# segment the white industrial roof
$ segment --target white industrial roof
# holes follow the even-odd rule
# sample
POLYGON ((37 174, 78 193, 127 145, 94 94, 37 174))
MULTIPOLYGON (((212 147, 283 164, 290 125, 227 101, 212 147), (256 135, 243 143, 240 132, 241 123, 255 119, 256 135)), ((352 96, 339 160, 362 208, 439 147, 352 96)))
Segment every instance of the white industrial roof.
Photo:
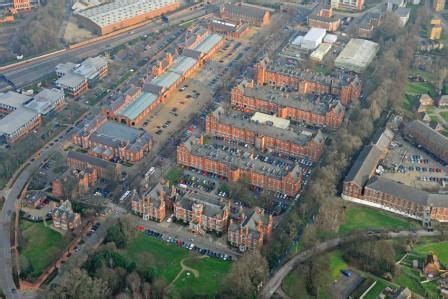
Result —
POLYGON ((98 6, 79 12, 79 15, 89 19, 101 27, 113 24, 156 10, 177 2, 177 0, 116 0, 113 2, 98 6))
POLYGON ((6 92, 8 93, 0 93, 0 105, 4 105, 15 108, 16 109, 20 108, 26 102, 32 99, 31 98, 31 97, 15 92, 11 91, 6 92))
POLYGON ((55 82, 57 86, 63 87, 67 87, 74 88, 78 86, 83 83, 86 79, 82 76, 77 74, 72 73, 68 73, 66 74, 60 78, 55 82))
POLYGON ((326 33, 326 30, 321 28, 318 28, 312 27, 303 38, 304 40, 308 40, 315 41, 321 40, 325 37, 326 33))
POLYGON ((341 67, 357 72, 362 72, 372 61, 376 55, 379 49, 379 45, 376 43, 368 40, 360 39, 356 39, 352 38, 343 50, 335 60, 335 64, 337 67, 341 67))
POLYGON ((277 117, 274 115, 264 114, 266 113, 255 112, 251 119, 253 121, 257 121, 257 122, 265 124, 269 122, 275 127, 283 129, 287 129, 288 128, 290 124, 290 120, 277 117))
POLYGON ((302 43, 303 38, 304 37, 300 35, 296 37, 292 42, 292 44, 298 46, 302 43))

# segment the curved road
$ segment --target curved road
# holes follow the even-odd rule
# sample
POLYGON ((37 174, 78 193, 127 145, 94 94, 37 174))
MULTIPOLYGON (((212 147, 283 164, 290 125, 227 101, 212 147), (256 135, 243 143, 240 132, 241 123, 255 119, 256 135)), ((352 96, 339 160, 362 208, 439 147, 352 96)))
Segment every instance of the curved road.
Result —
POLYGON ((314 256, 330 250, 334 249, 343 244, 349 243, 358 240, 381 239, 387 239, 411 237, 424 237, 439 236, 440 232, 436 231, 430 232, 423 230, 417 231, 384 232, 372 233, 367 232, 360 234, 358 233, 344 237, 340 237, 326 241, 302 252, 292 258, 276 271, 264 286, 259 297, 266 299, 271 298, 276 291, 276 290, 280 288, 282 282, 287 275, 301 263, 314 256))

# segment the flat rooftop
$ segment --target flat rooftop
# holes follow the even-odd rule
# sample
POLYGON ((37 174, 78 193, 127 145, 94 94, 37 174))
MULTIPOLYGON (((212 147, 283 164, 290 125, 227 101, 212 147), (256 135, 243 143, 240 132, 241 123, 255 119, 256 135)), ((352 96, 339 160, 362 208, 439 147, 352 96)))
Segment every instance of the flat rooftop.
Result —
POLYGON ((177 0, 115 0, 115 1, 108 3, 84 10, 78 13, 81 16, 89 19, 100 27, 104 27, 110 25, 126 20, 131 19, 135 17, 164 7, 178 2, 177 0))
POLYGON ((197 45, 191 49, 202 53, 207 53, 211 51, 211 49, 217 45, 223 38, 221 35, 213 33, 213 34, 208 35, 206 38, 197 45))
POLYGON ((285 92, 270 86, 256 86, 253 88, 243 88, 243 92, 245 96, 259 99, 271 102, 281 106, 295 108, 303 111, 307 111, 322 115, 324 115, 335 107, 338 109, 343 109, 336 96, 330 95, 303 95, 296 92, 285 92))
POLYGON ((14 92, 10 91, 6 93, 0 93, 0 107, 4 107, 10 111, 7 115, 0 119, 0 135, 4 134, 8 135, 12 135, 23 127, 30 122, 36 119, 40 115, 35 111, 25 107, 23 105, 30 101, 31 97, 14 92))

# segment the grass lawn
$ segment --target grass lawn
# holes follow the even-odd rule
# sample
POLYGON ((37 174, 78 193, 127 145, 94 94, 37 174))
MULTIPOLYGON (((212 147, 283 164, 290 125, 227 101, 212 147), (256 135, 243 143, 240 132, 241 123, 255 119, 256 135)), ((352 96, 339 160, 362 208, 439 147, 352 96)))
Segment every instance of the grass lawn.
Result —
POLYGON ((388 286, 386 283, 381 280, 376 280, 376 283, 374 287, 366 294, 364 298, 367 299, 377 299, 383 290, 388 286))
POLYGON ((416 222, 397 216, 393 214, 371 208, 351 205, 348 205, 346 211, 346 218, 344 223, 339 227, 339 233, 347 233, 358 230, 381 229, 390 230, 394 229, 403 230, 419 227, 416 222))
POLYGON ((394 278, 394 282, 400 285, 400 286, 409 288, 411 291, 421 295, 427 298, 439 298, 438 293, 437 286, 437 282, 431 282, 423 284, 420 283, 421 280, 419 276, 419 272, 407 267, 403 266, 400 269, 400 274, 394 278))
POLYGON ((171 246, 161 241, 150 237, 146 237, 142 232, 140 236, 130 241, 124 254, 134 261, 135 261, 138 268, 142 263, 140 253, 145 252, 149 253, 154 257, 154 261, 151 266, 153 266, 155 270, 155 276, 158 278, 162 278, 168 283, 172 281, 181 269, 180 263, 182 259, 187 257, 189 255, 189 251, 183 248, 175 246, 171 246))
POLYGON ((419 100, 419 96, 415 95, 406 94, 405 97, 405 98, 402 103, 403 108, 411 112, 415 109, 413 108, 416 107, 419 100))
POLYGON ((331 271, 331 275, 333 279, 337 279, 340 275, 341 274, 341 270, 345 269, 348 267, 347 263, 343 260, 342 256, 342 252, 338 250, 328 253, 329 265, 331 271))
POLYGON ((172 184, 177 184, 179 181, 183 173, 183 169, 179 167, 175 167, 171 169, 166 173, 165 178, 172 184))
POLYGON ((177 279, 173 285, 174 289, 182 293, 185 292, 190 292, 193 290, 197 296, 215 295, 219 289, 220 284, 230 269, 231 263, 224 261, 211 258, 197 259, 193 258, 184 261, 184 265, 196 270, 199 271, 199 277, 196 278, 191 272, 186 271, 177 279), (187 272, 191 274, 187 276, 187 272))
POLYGON ((144 252, 152 256, 151 267, 154 267, 154 274, 157 279, 161 278, 165 280, 168 285, 173 281, 182 269, 181 262, 184 258, 184 265, 199 271, 199 277, 195 279, 194 275, 187 275, 184 271, 174 283, 171 290, 174 293, 186 291, 197 296, 203 295, 206 296, 214 296, 218 290, 219 285, 228 271, 230 270, 231 263, 225 261, 212 258, 197 259, 198 255, 187 250, 144 235, 143 233, 139 233, 139 235, 129 243, 123 253, 127 257, 136 262, 138 268, 144 267, 145 263, 144 258, 141 254, 144 252))
POLYGON ((441 112, 440 113, 440 117, 441 115, 443 119, 447 122, 448 122, 448 111, 443 111, 441 112))
POLYGON ((431 243, 417 244, 413 249, 414 252, 420 255, 425 256, 430 253, 432 252, 437 255, 439 259, 443 264, 448 265, 448 241, 444 241, 444 242, 431 243))
POLYGON ((434 88, 431 83, 427 82, 407 82, 405 90, 407 94, 419 95, 424 94, 428 94, 432 96, 435 96, 435 92, 434 88))
POLYGON ((59 256, 60 252, 64 249, 68 242, 61 234, 42 223, 35 223, 23 220, 22 219, 20 226, 23 237, 26 241, 24 246, 20 250, 20 254, 26 257, 32 266, 33 270, 30 276, 36 277, 40 275, 45 268, 59 256))

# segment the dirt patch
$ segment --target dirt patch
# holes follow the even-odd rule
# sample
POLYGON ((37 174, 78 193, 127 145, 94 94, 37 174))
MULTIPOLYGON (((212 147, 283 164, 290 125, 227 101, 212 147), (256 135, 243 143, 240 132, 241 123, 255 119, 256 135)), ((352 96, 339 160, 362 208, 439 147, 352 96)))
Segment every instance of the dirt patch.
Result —
POLYGON ((69 20, 66 27, 64 34, 64 40, 68 43, 75 43, 83 41, 90 38, 94 37, 94 34, 87 30, 83 28, 81 28, 77 22, 76 18, 72 16, 69 20))

